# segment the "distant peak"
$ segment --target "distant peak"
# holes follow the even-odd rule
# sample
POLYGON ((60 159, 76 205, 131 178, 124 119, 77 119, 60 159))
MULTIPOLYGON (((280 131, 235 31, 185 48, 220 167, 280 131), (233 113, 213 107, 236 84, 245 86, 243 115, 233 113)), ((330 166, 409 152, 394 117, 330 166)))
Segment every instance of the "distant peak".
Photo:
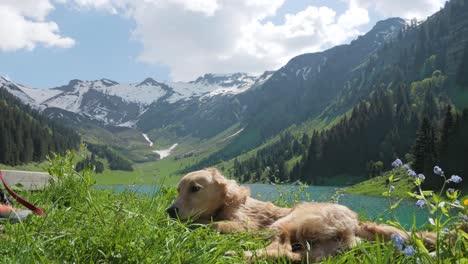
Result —
POLYGON ((160 85, 160 83, 153 79, 154 78, 149 77, 147 78, 142 82, 136 85, 137 87, 140 86, 146 85, 149 86, 153 86, 160 85))
POLYGON ((77 79, 74 79, 70 80, 68 85, 70 86, 74 86, 83 82, 82 80, 77 79))
POLYGON ((104 86, 109 86, 118 85, 119 83, 115 81, 108 79, 104 78, 100 80, 102 84, 106 85, 104 86))
POLYGON ((239 72, 235 73, 207 73, 202 76, 198 77, 195 81, 191 81, 190 83, 200 83, 202 82, 210 84, 216 84, 222 82, 223 82, 229 79, 232 80, 240 79, 241 78, 246 77, 249 75, 246 73, 239 72))
POLYGON ((401 18, 397 17, 392 17, 394 18, 389 18, 384 20, 378 21, 372 29, 371 31, 381 31, 390 29, 393 27, 400 28, 407 24, 405 20, 401 18))

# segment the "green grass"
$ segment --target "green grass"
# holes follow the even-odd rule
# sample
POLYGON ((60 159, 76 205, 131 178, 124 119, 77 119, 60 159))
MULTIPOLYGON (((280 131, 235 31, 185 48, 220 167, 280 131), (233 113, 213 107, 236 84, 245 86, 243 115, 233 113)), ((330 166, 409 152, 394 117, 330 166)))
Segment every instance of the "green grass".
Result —
POLYGON ((0 164, 0 169, 5 170, 13 170, 32 171, 44 171, 47 165, 47 162, 40 162, 42 163, 32 162, 34 163, 23 164, 15 166, 11 166, 2 164, 0 164))
MULTIPOLYGON (((382 196, 383 193, 389 191, 389 184, 386 182, 388 178, 394 172, 387 172, 383 175, 364 181, 353 186, 348 187, 344 188, 346 192, 354 194, 370 195, 375 196, 382 196)), ((402 168, 394 173, 394 180, 391 185, 395 186, 395 188, 392 192, 392 196, 402 197, 409 198, 408 192, 412 192, 415 187, 413 183, 414 181, 411 177, 406 174, 402 168)))
MULTIPOLYGON (((304 133, 308 134, 310 138, 314 130, 320 131, 327 129, 331 127, 344 117, 347 113, 333 118, 332 119, 319 117, 305 121, 299 125, 294 124, 284 130, 290 133, 294 136, 300 139, 304 133)), ((267 147, 275 143, 280 140, 280 134, 279 134, 270 138, 264 143, 259 146, 252 149, 236 157, 226 161, 219 163, 214 166, 218 168, 222 168, 223 173, 228 174, 228 172, 233 170, 234 164, 234 160, 237 159, 241 162, 255 156, 258 151, 267 147)), ((297 156, 292 158, 291 160, 287 162, 288 169, 292 169, 296 162, 300 161, 301 156, 297 156)))
MULTIPOLYGON (((198 162, 212 153, 218 150, 227 144, 231 139, 226 138, 239 129, 238 123, 217 136, 207 140, 202 140, 191 138, 180 139, 179 144, 172 155, 164 159, 141 163, 133 163, 133 172, 123 171, 114 171, 107 169, 101 174, 96 175, 94 178, 99 185, 130 184, 159 184, 163 183, 170 184, 174 184, 179 181, 184 169, 198 162), (180 158, 181 155, 189 152, 193 153, 193 156, 185 158, 180 158)), ((169 145, 164 145, 161 148, 167 147, 176 142, 165 142, 169 145)))
MULTIPOLYGON (((129 191, 117 194, 106 190, 97 190, 93 188, 90 171, 79 173, 73 171, 74 157, 70 154, 64 157, 58 156, 52 159, 48 170, 58 177, 46 190, 39 192, 26 192, 20 193, 46 211, 45 217, 31 216, 23 222, 14 224, 4 223, 0 233, 0 258, 3 263, 202 263, 206 264, 217 263, 246 263, 242 258, 243 250, 252 250, 264 248, 268 243, 268 233, 263 232, 222 235, 210 228, 210 225, 199 225, 181 222, 167 217, 165 210, 176 196, 175 187, 166 187, 156 190, 151 195, 144 195, 129 191)), ((395 249, 391 242, 361 242, 355 248, 323 261, 325 263, 437 263, 435 259, 416 247, 416 256, 408 257, 395 249)), ((447 248, 440 263, 467 263, 460 259, 466 247, 460 242, 455 248, 447 248)), ((259 259, 256 263, 290 263, 283 259, 265 260, 259 259)), ((292 205, 283 200, 273 201, 280 205, 292 205)))
POLYGON ((130 184, 163 184, 161 183, 172 184, 177 183, 181 176, 181 169, 188 165, 193 164, 198 157, 189 158, 178 160, 171 158, 169 158, 153 162, 139 163, 135 163, 133 166, 134 171, 119 171, 106 169, 102 174, 98 174, 93 177, 98 185, 130 184))

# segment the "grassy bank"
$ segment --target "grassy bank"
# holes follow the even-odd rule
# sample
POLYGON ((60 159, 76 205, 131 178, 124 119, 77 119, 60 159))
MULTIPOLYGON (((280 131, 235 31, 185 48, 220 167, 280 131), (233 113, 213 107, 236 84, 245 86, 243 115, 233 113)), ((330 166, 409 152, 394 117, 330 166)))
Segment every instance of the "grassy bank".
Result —
POLYGON ((383 192, 388 192, 390 187, 388 186, 392 185, 396 188, 392 192, 392 196, 399 197, 410 198, 407 192, 413 192, 415 188, 414 183, 413 185, 414 180, 408 175, 404 169, 400 169, 398 170, 384 173, 384 175, 375 177, 352 186, 344 188, 347 193, 367 195, 376 196, 382 196, 383 192), (393 182, 389 184, 388 180, 390 175, 393 175, 393 182))
MULTIPOLYGON (((259 249, 266 246, 268 241, 266 233, 248 233, 232 235, 221 235, 207 226, 184 223, 168 218, 165 211, 177 194, 174 187, 160 189, 149 196, 131 192, 117 194, 107 191, 93 189, 93 177, 89 171, 78 173, 73 171, 73 158, 68 155, 64 158, 58 157, 53 160, 48 170, 58 178, 58 182, 53 182, 49 188, 41 192, 21 193, 26 197, 46 211, 46 217, 32 216, 22 222, 14 224, 4 223, 3 229, 0 233, 0 258, 3 263, 244 263, 241 253, 245 250, 259 249)), ((380 243, 370 242, 363 242, 353 249, 326 260, 322 263, 437 263, 437 259, 430 257, 425 251, 414 244, 415 256, 408 256, 397 250, 391 242, 380 243)), ((457 247, 449 248, 440 255, 443 261, 454 263, 460 259, 467 246, 460 242, 457 247)), ((290 263, 286 260, 258 260, 258 263, 290 263)), ((277 200, 276 204, 285 205, 285 200, 277 200)))

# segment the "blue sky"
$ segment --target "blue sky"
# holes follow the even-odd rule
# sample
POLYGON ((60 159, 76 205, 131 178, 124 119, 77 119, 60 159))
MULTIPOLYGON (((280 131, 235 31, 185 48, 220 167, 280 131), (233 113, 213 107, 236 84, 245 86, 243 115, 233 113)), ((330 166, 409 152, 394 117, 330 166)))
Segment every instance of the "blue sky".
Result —
POLYGON ((72 79, 88 80, 106 78, 125 83, 140 81, 149 76, 159 80, 191 80, 204 73, 211 72, 236 72, 240 71, 256 73, 278 68, 294 56, 302 53, 322 50, 338 44, 346 43, 367 31, 379 20, 398 15, 424 17, 441 7, 442 0, 416 0, 410 5, 398 1, 336 0, 240 0, 233 4, 227 0, 182 0, 150 1, 102 0, 98 1, 82 0, 22 0, 18 1, 0 0, 0 75, 31 87, 52 87, 65 84, 72 79))

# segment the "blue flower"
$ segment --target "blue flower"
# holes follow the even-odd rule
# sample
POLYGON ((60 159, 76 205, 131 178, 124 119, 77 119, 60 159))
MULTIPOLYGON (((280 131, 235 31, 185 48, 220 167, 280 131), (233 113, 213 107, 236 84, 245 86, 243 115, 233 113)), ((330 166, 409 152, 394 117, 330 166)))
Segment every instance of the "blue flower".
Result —
POLYGON ((442 176, 443 172, 443 171, 439 166, 435 166, 433 170, 434 173, 438 175, 442 176))
POLYGON ((461 205, 459 200, 456 200, 452 203, 458 206, 460 206, 461 205))
POLYGON ((396 159, 393 163, 392 161, 392 167, 397 168, 401 167, 403 164, 403 163, 400 159, 396 159))
POLYGON ((420 180, 424 181, 425 179, 425 175, 423 174, 418 174, 417 176, 420 180))
POLYGON ((403 168, 406 170, 410 170, 410 169, 409 165, 405 164, 404 166, 403 164, 403 168))
POLYGON ((451 194, 453 194, 455 191, 456 190, 452 188, 448 188, 447 191, 451 194))
POLYGON ((464 215, 463 215, 459 217, 461 218, 460 219, 466 222, 468 222, 468 216, 464 215))
POLYGON ((394 232, 391 236, 392 241, 393 241, 396 248, 401 251, 403 248, 403 246, 405 242, 403 238, 399 235, 395 233, 394 232))
POLYGON ((451 178, 450 177, 447 181, 448 183, 451 182, 458 183, 462 182, 462 178, 460 176, 456 175, 452 175, 451 178))
POLYGON ((415 172, 412 170, 408 170, 408 175, 412 177, 416 177, 417 176, 416 172, 415 172))
POLYGON ((417 206, 421 208, 423 208, 424 204, 425 206, 425 201, 423 200, 418 200, 416 203, 417 206))
POLYGON ((406 247, 403 251, 403 253, 407 256, 413 256, 415 255, 415 251, 413 247, 413 246, 410 245, 406 247))

